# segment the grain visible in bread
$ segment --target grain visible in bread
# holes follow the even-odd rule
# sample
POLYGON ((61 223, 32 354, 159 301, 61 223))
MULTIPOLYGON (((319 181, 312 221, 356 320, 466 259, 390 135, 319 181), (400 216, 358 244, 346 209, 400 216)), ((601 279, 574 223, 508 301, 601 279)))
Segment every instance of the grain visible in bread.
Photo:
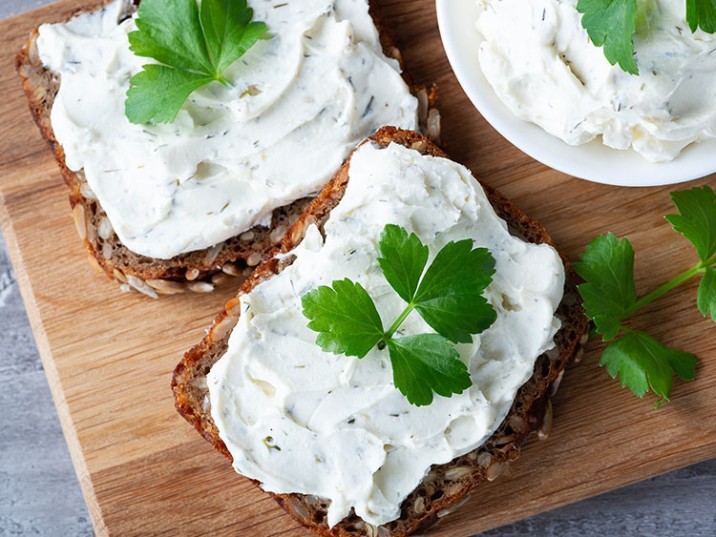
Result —
MULTIPOLYGON (((304 198, 274 210, 269 227, 257 226, 208 249, 182 254, 166 260, 146 257, 130 251, 119 240, 85 178, 84 171, 74 172, 67 167, 64 150, 55 137, 51 123, 51 110, 60 85, 60 76, 42 66, 37 47, 38 32, 36 29, 17 55, 16 66, 29 101, 31 113, 42 135, 52 148, 64 179, 70 190, 69 198, 76 229, 88 252, 91 264, 100 272, 119 282, 126 290, 133 289, 153 297, 159 294, 173 294, 185 291, 206 292, 228 277, 245 275, 253 267, 259 264, 308 205, 310 198, 304 198)), ((382 24, 375 6, 371 5, 370 13, 374 20, 386 55, 399 61, 405 79, 418 99, 420 125, 427 132, 429 124, 432 139, 439 137, 439 114, 434 107, 438 91, 416 85, 405 71, 400 53, 382 24)), ((130 17, 140 2, 129 4, 122 17, 130 17)))
MULTIPOLYGON (((551 424, 551 397, 557 390, 567 363, 577 355, 586 339, 588 321, 584 314, 576 288, 577 278, 568 261, 563 257, 566 270, 565 295, 556 313, 563 324, 555 337, 556 347, 537 358, 532 378, 521 387, 506 419, 483 446, 446 464, 433 466, 424 480, 403 502, 399 519, 378 528, 371 527, 356 516, 349 516, 331 529, 326 524, 328 500, 299 494, 272 494, 275 500, 294 518, 320 535, 336 537, 363 536, 403 537, 430 525, 460 504, 481 482, 495 480, 518 455, 520 447, 533 431, 545 437, 551 424)), ((240 297, 279 272, 293 260, 286 255, 300 243, 308 226, 315 223, 320 229, 343 196, 348 180, 349 160, 290 229, 267 262, 258 267, 233 299, 228 302, 202 341, 187 353, 175 369, 172 385, 178 411, 219 451, 231 459, 210 413, 206 376, 213 365, 226 351, 229 336, 240 315, 240 297)), ((553 244, 546 230, 496 191, 483 185, 487 195, 497 214, 506 221, 512 233, 530 242, 553 244)), ((441 157, 447 156, 428 140, 415 133, 385 127, 365 142, 384 147, 394 142, 426 154, 441 157)))

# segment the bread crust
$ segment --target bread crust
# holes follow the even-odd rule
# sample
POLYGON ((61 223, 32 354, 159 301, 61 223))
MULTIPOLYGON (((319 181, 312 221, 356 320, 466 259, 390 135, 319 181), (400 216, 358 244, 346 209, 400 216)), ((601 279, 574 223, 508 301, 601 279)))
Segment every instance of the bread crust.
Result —
MULTIPOLYGON (((70 190, 69 200, 76 228, 95 269, 129 288, 155 297, 159 294, 173 294, 185 291, 207 292, 230 277, 244 276, 264 259, 266 255, 277 243, 291 224, 303 213, 311 198, 300 199, 273 212, 270 226, 257 226, 210 248, 179 255, 167 260, 151 258, 134 253, 125 247, 111 228, 107 216, 87 184, 83 171, 73 172, 67 167, 64 150, 55 137, 51 122, 51 110, 60 85, 60 76, 42 66, 37 49, 38 30, 36 28, 16 56, 16 68, 28 99, 31 113, 42 135, 52 149, 64 180, 70 190)), ((376 7, 371 4, 370 12, 378 29, 385 54, 399 61, 406 81, 419 102, 421 126, 425 131, 432 122, 434 138, 439 137, 439 115, 435 107, 437 96, 437 87, 428 88, 415 84, 405 70, 400 53, 380 20, 376 7)), ((139 0, 128 3, 123 16, 128 18, 136 10, 139 0)), ((110 1, 96 2, 97 10, 110 1)), ((87 9, 74 12, 73 17, 87 9)))
MULTIPOLYGON (((586 339, 588 324, 576 288, 578 279, 568 260, 562 256, 566 271, 565 295, 556 313, 563 323, 555 338, 556 348, 538 357, 532 378, 521 387, 506 419, 483 446, 446 464, 433 466, 425 479, 403 502, 399 519, 376 529, 352 514, 331 529, 326 523, 328 500, 299 494, 270 494, 292 517, 318 534, 327 537, 404 537, 428 526, 457 506, 481 483, 497 478, 518 455, 521 446, 533 431, 545 436, 551 423, 551 397, 556 392, 567 364, 577 358, 586 339)), ((226 351, 229 336, 240 316, 240 297, 279 272, 294 260, 288 253, 300 243, 308 226, 314 224, 322 228, 334 207, 340 202, 348 182, 349 159, 290 229, 265 263, 259 266, 218 316, 202 341, 186 353, 174 371, 172 387, 178 412, 190 423, 220 452, 231 460, 231 455, 222 441, 210 413, 206 377, 211 367, 226 351)), ((512 233, 531 242, 554 245, 547 231, 494 189, 482 185, 497 214, 507 222, 512 233)), ((419 134, 392 128, 384 128, 364 142, 384 147, 394 142, 428 155, 448 158, 444 152, 419 134)))

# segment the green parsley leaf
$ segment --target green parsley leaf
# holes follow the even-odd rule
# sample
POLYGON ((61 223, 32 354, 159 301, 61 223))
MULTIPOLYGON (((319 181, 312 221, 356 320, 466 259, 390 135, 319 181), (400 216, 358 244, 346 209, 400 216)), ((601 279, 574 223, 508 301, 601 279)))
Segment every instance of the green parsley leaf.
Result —
POLYGON ((671 193, 672 200, 681 214, 673 214, 666 216, 666 220, 670 223, 675 230, 685 236, 694 246, 701 261, 706 264, 711 264, 716 260, 712 259, 716 253, 716 195, 711 187, 705 186, 682 191, 671 193))
POLYGON ((657 0, 637 0, 637 10, 636 33, 646 35, 652 30, 652 13, 657 12, 658 14, 658 9, 657 0))
POLYGON ((131 122, 141 124, 151 121, 155 123, 169 123, 173 122, 181 106, 195 90, 215 80, 203 74, 180 70, 162 65, 151 64, 145 66, 143 70, 132 78, 132 86, 128 89, 126 115, 131 122))
POLYGON ((212 66, 203 36, 198 6, 194 0, 148 0, 141 2, 137 11, 136 23, 138 30, 130 33, 128 37, 131 51, 137 56, 152 58, 163 64, 179 69, 207 73, 212 71, 212 66))
POLYGON ((699 27, 707 33, 716 33, 716 0, 686 0, 686 19, 691 30, 695 32, 699 27))
POLYGON ((254 11, 247 7, 246 0, 202 0, 200 13, 197 0, 143 0, 138 8, 136 23, 138 29, 128 35, 130 50, 138 56, 152 58, 163 65, 147 64, 142 71, 131 78, 125 108, 126 117, 134 124, 173 122, 182 106, 191 93, 200 87, 214 81, 228 84, 223 72, 249 49, 266 33, 267 27, 263 22, 251 22, 254 11))
POLYGON ((405 229, 389 223, 384 229, 379 244, 380 255, 378 261, 385 277, 391 286, 403 300, 410 303, 413 299, 428 259, 429 250, 414 233, 409 235, 405 229))
POLYGON ((622 321, 629 308, 635 304, 637 298, 634 280, 634 251, 628 239, 618 239, 612 232, 593 239, 574 267, 577 272, 586 282, 577 286, 583 300, 586 313, 594 322, 598 331, 605 341, 612 340, 618 335, 622 321))
POLYGON ((472 341, 471 335, 479 333, 491 326, 497 318, 495 310, 481 294, 491 282, 495 269, 495 260, 488 250, 483 248, 472 249, 472 239, 455 242, 450 242, 441 249, 425 273, 413 300, 415 308, 424 320, 441 335, 456 343, 468 343, 472 341))
POLYGON ((634 44, 633 37, 636 31, 637 19, 637 0, 579 0, 577 4, 577 10, 583 14, 582 23, 593 43, 599 47, 604 47, 604 53, 611 65, 619 64, 622 69, 628 73, 636 75, 639 71, 634 56, 634 44))
POLYGON ((619 376, 621 386, 630 388, 632 392, 641 398, 648 392, 649 388, 661 397, 659 404, 664 401, 668 401, 672 387, 674 373, 684 380, 693 380, 698 361, 692 354, 672 349, 663 345, 644 332, 635 331, 628 333, 618 340, 608 346, 601 357, 600 365, 605 366, 613 378, 619 376))
POLYGON ((458 352, 449 342, 472 342, 471 334, 478 333, 490 326, 496 319, 495 311, 482 295, 495 273, 495 260, 486 249, 472 249, 472 240, 447 243, 423 275, 430 252, 417 236, 396 225, 386 225, 381 235, 378 261, 386 279, 407 306, 386 332, 373 301, 363 287, 347 279, 332 282, 333 288, 322 286, 302 296, 303 313, 309 320, 308 328, 320 333, 316 341, 324 351, 362 358, 377 344, 381 351, 387 346, 393 369, 393 380, 396 387, 415 405, 426 405, 432 402, 434 393, 448 397, 456 393, 461 393, 471 385, 470 375, 458 352), (414 309, 440 334, 424 334, 395 338, 394 334, 414 309))
POLYGON ((410 403, 419 406, 429 405, 433 400, 433 392, 446 397, 463 392, 471 386, 472 382, 466 365, 461 361, 458 353, 443 336, 435 334, 421 334, 422 335, 403 337, 389 340, 388 345, 393 371, 394 384, 406 397, 410 403))
POLYGON ((697 305, 701 313, 705 316, 710 316, 716 322, 716 270, 712 268, 707 268, 701 281, 697 293, 697 305))
POLYGON ((201 22, 207 45, 217 73, 221 73, 247 52, 268 30, 266 24, 262 22, 252 22, 253 10, 247 6, 246 0, 230 0, 208 1, 202 0, 201 5, 201 22))
POLYGON ((360 284, 346 279, 332 282, 332 287, 322 286, 302 296, 303 313, 311 321, 307 326, 319 334, 316 342, 324 351, 362 358, 377 344, 384 338, 382 321, 373 301, 367 292, 360 284))
POLYGON ((674 374, 685 380, 693 380, 698 361, 692 354, 668 348, 642 332, 635 332, 622 325, 624 319, 680 285, 703 273, 697 296, 697 305, 702 314, 716 320, 716 230, 716 196, 710 186, 671 193, 672 200, 681 214, 667 215, 666 220, 693 244, 701 261, 637 300, 634 282, 634 253, 628 239, 620 240, 611 233, 594 239, 588 246, 574 267, 585 282, 578 286, 587 315, 594 322, 597 333, 602 334, 604 341, 613 341, 603 353, 600 364, 606 367, 613 378, 620 376, 622 387, 627 386, 641 398, 650 389, 661 397, 657 407, 669 399, 674 374), (624 337, 617 339, 622 332, 624 337))

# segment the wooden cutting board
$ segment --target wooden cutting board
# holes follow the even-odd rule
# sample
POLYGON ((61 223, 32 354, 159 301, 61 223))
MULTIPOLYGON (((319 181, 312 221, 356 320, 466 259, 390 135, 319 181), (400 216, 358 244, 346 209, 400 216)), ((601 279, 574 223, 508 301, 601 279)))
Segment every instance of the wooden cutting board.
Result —
MULTIPOLYGON (((85 2, 68 0, 0 23, 0 183, 3 227, 63 429, 98 535, 173 535, 304 536, 308 534, 246 480, 236 475, 223 457, 213 451, 174 411, 170 385, 170 373, 184 350, 198 341, 231 289, 211 295, 187 295, 152 301, 138 295, 126 295, 92 271, 73 228, 64 186, 52 156, 33 125, 13 65, 14 54, 31 29, 43 21, 59 21, 85 2)), ((434 528, 430 535, 461 537, 716 456, 716 330, 696 310, 694 283, 658 301, 634 322, 667 344, 694 352, 702 359, 696 382, 676 385, 672 403, 655 412, 651 400, 638 401, 597 367, 600 345, 591 343, 583 361, 571 367, 554 402, 554 430, 547 442, 530 441, 508 476, 481 487, 469 502, 434 528)), ((469 103, 452 74, 440 43, 432 0, 383 0, 386 23, 393 31, 415 78, 440 84, 445 149, 468 166, 484 181, 500 190, 547 226, 558 244, 574 259, 593 236, 608 231, 630 236, 637 252, 637 286, 647 290, 696 261, 693 251, 662 219, 671 210, 667 188, 631 189, 610 187, 581 181, 550 170, 522 154, 491 129, 469 103)), ((692 183, 716 185, 715 176, 692 183)))

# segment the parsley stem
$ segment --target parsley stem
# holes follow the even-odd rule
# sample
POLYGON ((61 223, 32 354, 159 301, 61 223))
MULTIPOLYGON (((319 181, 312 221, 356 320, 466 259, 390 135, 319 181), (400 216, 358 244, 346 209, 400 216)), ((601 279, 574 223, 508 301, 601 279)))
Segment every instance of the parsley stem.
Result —
POLYGON ((386 341, 392 337, 408 316, 413 310, 415 306, 413 303, 409 303, 405 310, 401 314, 388 330, 385 334, 384 338, 386 341))
POLYGON ((224 74, 218 74, 216 77, 216 81, 217 81, 223 85, 228 88, 232 88, 233 86, 230 81, 226 79, 223 75, 224 74))
POLYGON ((698 274, 705 271, 706 267, 709 266, 708 263, 700 263, 665 283, 640 299, 624 312, 623 318, 628 317, 660 297, 689 280, 698 274))

